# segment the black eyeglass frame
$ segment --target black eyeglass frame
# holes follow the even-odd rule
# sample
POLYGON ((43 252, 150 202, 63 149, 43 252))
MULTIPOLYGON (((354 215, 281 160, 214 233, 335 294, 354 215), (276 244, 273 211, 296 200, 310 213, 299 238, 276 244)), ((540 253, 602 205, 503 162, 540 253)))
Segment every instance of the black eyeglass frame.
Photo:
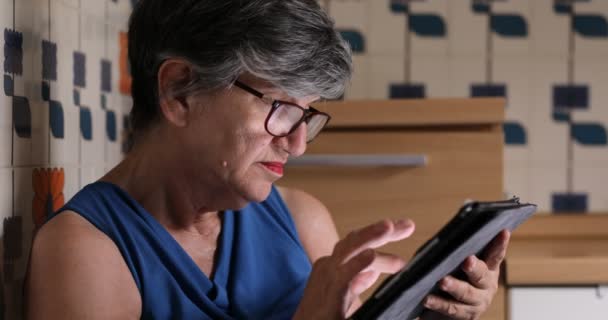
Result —
POLYGON ((311 106, 307 109, 296 104, 282 100, 278 100, 268 96, 237 80, 234 83, 235 86, 259 98, 263 101, 271 105, 271 109, 265 121, 265 130, 271 135, 275 137, 284 137, 289 135, 292 133, 304 122, 308 123, 313 116, 318 115, 326 116, 327 120, 323 126, 316 135, 309 140, 307 138, 307 143, 312 142, 327 125, 331 119, 331 115, 316 109, 311 106), (298 120, 286 134, 278 135, 271 132, 268 127, 269 121, 273 114, 281 105, 284 105, 298 108, 303 111, 302 117, 298 120))

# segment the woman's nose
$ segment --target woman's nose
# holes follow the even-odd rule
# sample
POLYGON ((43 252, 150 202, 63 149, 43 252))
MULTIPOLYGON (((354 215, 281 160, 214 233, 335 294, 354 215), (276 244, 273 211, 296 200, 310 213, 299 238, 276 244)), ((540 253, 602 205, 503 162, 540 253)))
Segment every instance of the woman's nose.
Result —
POLYGON ((307 126, 305 122, 302 122, 292 133, 287 136, 282 138, 287 145, 283 146, 285 150, 289 152, 290 156, 295 157, 302 155, 305 152, 307 144, 306 140, 307 134, 307 126))

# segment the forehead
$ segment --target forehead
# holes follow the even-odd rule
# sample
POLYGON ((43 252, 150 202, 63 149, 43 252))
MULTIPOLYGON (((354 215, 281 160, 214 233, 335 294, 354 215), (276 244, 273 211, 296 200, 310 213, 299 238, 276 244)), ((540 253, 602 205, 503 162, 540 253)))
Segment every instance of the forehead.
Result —
POLYGON ((320 96, 308 96, 304 97, 296 98, 290 96, 284 91, 274 85, 270 82, 266 80, 247 74, 240 77, 239 80, 240 81, 256 90, 277 100, 281 100, 304 106, 306 106, 320 99, 320 96))

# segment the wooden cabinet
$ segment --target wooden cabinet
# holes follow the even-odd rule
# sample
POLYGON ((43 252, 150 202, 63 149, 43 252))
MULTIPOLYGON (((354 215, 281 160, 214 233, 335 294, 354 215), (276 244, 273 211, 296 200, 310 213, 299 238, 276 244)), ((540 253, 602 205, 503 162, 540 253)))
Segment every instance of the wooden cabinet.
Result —
MULTIPOLYGON (((384 218, 410 218, 416 222, 416 233, 410 238, 400 243, 387 246, 386 251, 409 257, 449 219, 466 199, 495 200, 503 197, 503 135, 504 99, 443 99, 333 102, 316 106, 332 115, 330 127, 309 145, 305 156, 290 163, 286 169, 285 177, 279 184, 302 189, 319 198, 331 211, 340 235, 344 236, 350 231, 384 218)), ((503 319, 504 291, 502 287, 493 308, 484 319, 503 319)))

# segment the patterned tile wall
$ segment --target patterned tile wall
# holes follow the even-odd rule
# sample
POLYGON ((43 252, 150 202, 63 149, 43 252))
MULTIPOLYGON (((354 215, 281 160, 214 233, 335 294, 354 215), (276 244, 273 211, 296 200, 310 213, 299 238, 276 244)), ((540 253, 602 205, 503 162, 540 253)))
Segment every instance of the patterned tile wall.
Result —
POLYGON ((602 185, 608 178, 608 148, 606 128, 608 116, 608 1, 600 0, 325 0, 320 3, 329 11, 355 52, 355 74, 351 87, 344 99, 377 98, 455 97, 498 96, 507 97, 505 132, 505 192, 539 204, 543 212, 608 212, 608 189, 602 185))
MULTIPOLYGON (((608 189, 602 185, 608 178, 608 148, 606 127, 608 120, 608 0, 319 0, 334 18, 343 35, 351 44, 355 53, 355 76, 344 99, 379 98, 503 96, 508 100, 505 130, 505 191, 540 204, 542 211, 608 212, 608 189)), ((126 58, 126 24, 133 0, 0 0, 0 26, 3 50, 0 95, 0 253, 0 319, 20 319, 21 288, 33 232, 50 211, 59 207, 83 186, 99 177, 121 159, 126 115, 130 106, 130 80, 126 58)))
POLYGON ((0 246, 2 262, 0 266, 0 319, 21 319, 21 284, 24 277, 31 240, 36 229, 49 213, 59 208, 84 185, 98 178, 121 159, 125 119, 130 107, 129 76, 127 71, 125 34, 132 3, 127 0, 0 0, 0 43, 3 48, 0 94, 0 220, 2 224, 0 246))

